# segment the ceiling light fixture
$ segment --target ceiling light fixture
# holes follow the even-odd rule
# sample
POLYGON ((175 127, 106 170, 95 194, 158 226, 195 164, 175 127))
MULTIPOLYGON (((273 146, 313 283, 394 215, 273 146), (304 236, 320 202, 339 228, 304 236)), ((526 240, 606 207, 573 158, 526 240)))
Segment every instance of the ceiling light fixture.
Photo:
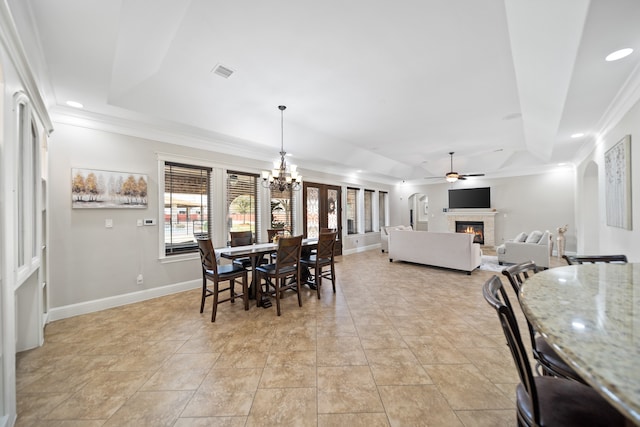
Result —
POLYGON ((66 104, 67 105, 74 108, 83 108, 83 104, 80 103, 75 101, 67 101, 66 104))
POLYGON ((302 176, 298 174, 296 165, 287 165, 285 158, 287 154, 284 150, 283 145, 283 111, 287 108, 283 105, 278 106, 278 108, 281 112, 281 140, 280 161, 274 161, 274 169, 271 171, 262 171, 262 183, 263 187, 282 192, 286 190, 300 190, 301 184, 302 176))
POLYGON ((576 133, 571 135, 571 138, 579 138, 584 136, 584 133, 576 133))
POLYGON ((613 52, 606 56, 605 60, 609 62, 618 60, 624 58, 628 56, 633 52, 633 48, 624 48, 613 52))

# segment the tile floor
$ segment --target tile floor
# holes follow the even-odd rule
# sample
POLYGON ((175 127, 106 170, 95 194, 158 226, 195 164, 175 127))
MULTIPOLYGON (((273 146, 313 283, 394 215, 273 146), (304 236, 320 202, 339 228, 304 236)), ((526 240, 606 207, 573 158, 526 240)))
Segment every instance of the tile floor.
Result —
POLYGON ((472 275, 405 263, 389 263, 386 255, 376 250, 337 258, 337 294, 324 284, 321 301, 305 286, 302 309, 298 307, 294 293, 284 299, 281 318, 275 315, 275 306, 265 309, 252 306, 245 313, 240 303, 220 305, 216 322, 210 323, 211 303, 208 299, 204 315, 199 313, 199 289, 131 305, 52 322, 45 329, 45 346, 17 355, 18 426, 282 426, 515 426, 514 391, 518 378, 494 311, 483 300, 480 287, 494 273, 476 270, 472 275))

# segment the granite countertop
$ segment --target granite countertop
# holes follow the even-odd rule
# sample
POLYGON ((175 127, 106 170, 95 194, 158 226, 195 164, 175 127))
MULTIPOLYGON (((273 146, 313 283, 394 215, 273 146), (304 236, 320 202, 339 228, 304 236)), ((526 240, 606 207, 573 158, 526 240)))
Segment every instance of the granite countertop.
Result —
POLYGON ((534 327, 581 376, 630 419, 640 425, 640 264, 591 264, 568 266, 549 269, 534 275, 525 282, 521 290, 520 301, 524 312, 534 327))

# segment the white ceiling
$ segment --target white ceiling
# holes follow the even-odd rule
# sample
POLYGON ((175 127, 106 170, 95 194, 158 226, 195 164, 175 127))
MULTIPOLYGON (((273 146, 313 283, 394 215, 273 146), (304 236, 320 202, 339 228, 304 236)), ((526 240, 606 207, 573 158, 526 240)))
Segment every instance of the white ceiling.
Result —
POLYGON ((224 150, 259 159, 275 160, 280 144, 280 103, 288 107, 284 114, 284 146, 304 174, 304 167, 331 172, 360 172, 364 178, 391 183, 402 179, 429 182, 425 176, 441 176, 450 169, 448 152, 453 151, 455 171, 501 176, 546 168, 557 163, 575 161, 620 115, 620 109, 637 98, 626 95, 638 88, 640 55, 640 2, 636 0, 323 0, 25 0, 9 0, 18 27, 33 64, 40 64, 46 97, 56 117, 71 114, 121 121, 126 119, 204 141, 214 150, 224 150), (636 49, 632 55, 617 62, 604 62, 606 54, 626 46, 636 49), (228 80, 211 73, 218 63, 236 71, 228 80), (70 99, 85 104, 82 114, 63 105, 70 99), (576 132, 585 132, 583 138, 570 138, 576 132))

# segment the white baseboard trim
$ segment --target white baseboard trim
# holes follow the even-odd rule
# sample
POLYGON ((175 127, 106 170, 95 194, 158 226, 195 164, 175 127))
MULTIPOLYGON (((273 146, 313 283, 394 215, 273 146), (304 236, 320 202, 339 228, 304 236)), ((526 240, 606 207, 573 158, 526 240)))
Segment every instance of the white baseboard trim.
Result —
POLYGON ((200 279, 178 283, 120 295, 55 308, 50 308, 48 314, 48 320, 49 322, 79 315, 86 314, 155 298, 202 287, 200 279))
POLYGON ((343 255, 348 255, 357 253, 364 252, 371 250, 380 249, 381 245, 380 243, 376 243, 378 244, 373 244, 371 245, 354 248, 343 250, 343 255))

